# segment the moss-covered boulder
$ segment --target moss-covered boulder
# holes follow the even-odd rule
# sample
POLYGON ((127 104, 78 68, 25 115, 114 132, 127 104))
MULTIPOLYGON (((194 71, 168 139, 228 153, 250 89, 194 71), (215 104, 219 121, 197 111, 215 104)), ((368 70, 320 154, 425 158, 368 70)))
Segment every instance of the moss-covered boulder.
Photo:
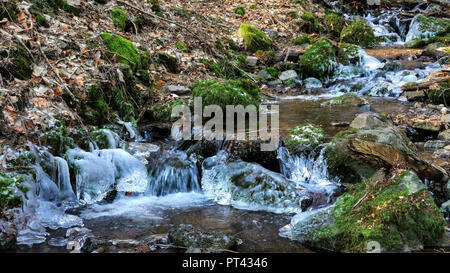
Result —
POLYGON ((445 170, 427 161, 417 154, 416 150, 404 133, 395 127, 384 125, 375 124, 370 128, 363 128, 359 129, 353 128, 343 131, 335 135, 331 144, 327 147, 325 152, 329 173, 340 178, 342 182, 349 183, 356 183, 369 178, 377 170, 381 168, 392 168, 393 166, 402 165, 414 171, 423 179, 427 179, 437 181, 441 181, 446 175, 445 170))
POLYGON ((311 12, 307 11, 301 16, 302 21, 301 25, 302 23, 301 29, 307 33, 318 33, 322 31, 322 27, 319 22, 318 20, 311 12))
POLYGON ((422 48, 426 46, 427 44, 427 42, 421 39, 415 38, 416 39, 412 39, 405 43, 404 46, 409 49, 422 48))
POLYGON ((255 52, 258 50, 264 50, 262 51, 270 50, 271 46, 271 42, 264 33, 257 28, 251 25, 243 23, 240 27, 239 29, 239 33, 242 38, 243 38, 244 44, 245 49, 251 52, 255 52))
POLYGON ((126 31, 132 25, 130 21, 126 12, 120 7, 113 9, 110 13, 110 15, 116 26, 117 26, 123 30, 126 31))
POLYGON ((25 181, 24 177, 18 174, 14 173, 6 173, 0 172, 0 211, 11 208, 18 207, 21 205, 22 201, 21 192, 21 188, 23 191, 23 187, 21 184, 25 181))
POLYGON ((291 226, 291 237, 307 245, 342 252, 407 252, 415 250, 423 250, 423 245, 432 245, 442 238, 446 222, 442 214, 434 202, 432 195, 427 191, 426 187, 413 171, 404 171, 399 175, 386 175, 383 171, 379 171, 369 179, 351 188, 349 192, 340 197, 334 206, 304 215, 300 214, 292 219, 291 226))
POLYGON ((427 40, 434 37, 440 36, 444 36, 443 34, 450 33, 450 19, 446 18, 438 18, 430 16, 426 16, 422 14, 417 14, 414 18, 411 23, 408 33, 405 40, 407 43, 415 39, 427 40))
POLYGON ((309 153, 315 151, 318 147, 324 143, 325 139, 325 134, 322 128, 311 124, 302 124, 304 125, 299 125, 293 128, 290 133, 285 142, 286 147, 291 155, 300 155, 305 153, 309 153))
POLYGON ((344 43, 340 43, 338 53, 338 57, 340 61, 343 65, 357 65, 361 63, 363 57, 361 53, 362 50, 360 46, 352 44, 344 43))
POLYGON ((132 42, 120 36, 115 34, 104 33, 100 35, 104 42, 107 48, 113 53, 117 54, 117 61, 121 63, 129 65, 133 70, 141 66, 141 59, 138 51, 132 42))
POLYGON ((343 29, 340 35, 341 42, 349 43, 358 45, 364 47, 369 47, 374 45, 375 41, 375 36, 373 31, 371 27, 367 23, 363 22, 354 22, 349 25, 343 29))
POLYGON ((257 85, 248 79, 238 79, 236 80, 231 80, 223 82, 215 80, 198 81, 192 88, 192 97, 201 97, 202 99, 203 106, 212 105, 217 105, 225 109, 227 105, 241 105, 245 107, 249 105, 254 105, 258 108, 261 97, 261 93, 257 85))
POLYGON ((9 50, 0 51, 0 57, 5 60, 9 60, 5 66, 0 66, 0 73, 4 79, 9 79, 11 80, 15 78, 21 80, 30 80, 32 72, 31 66, 29 61, 29 57, 25 49, 19 46, 9 50))
POLYGON ((327 31, 337 37, 338 37, 345 26, 346 22, 345 18, 341 15, 340 15, 333 13, 329 13, 325 18, 324 23, 327 28, 327 31))
POLYGON ((337 97, 327 100, 322 103, 321 102, 321 106, 362 106, 368 104, 366 100, 355 93, 354 92, 350 92, 338 97, 337 97))
POLYGON ((332 75, 333 72, 337 66, 336 56, 333 48, 329 40, 325 38, 321 38, 309 47, 300 59, 299 63, 299 67, 302 74, 304 78, 311 77, 322 79, 326 78, 332 75))

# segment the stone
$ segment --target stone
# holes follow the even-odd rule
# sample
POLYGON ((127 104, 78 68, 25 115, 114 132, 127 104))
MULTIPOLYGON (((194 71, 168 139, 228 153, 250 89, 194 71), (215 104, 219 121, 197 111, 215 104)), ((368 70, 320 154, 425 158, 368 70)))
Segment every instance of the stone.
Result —
POLYGON ((145 165, 148 164, 147 158, 151 157, 152 155, 153 154, 159 152, 160 148, 159 146, 150 143, 138 142, 128 142, 127 145, 127 151, 145 165))
POLYGON ((406 97, 408 101, 417 101, 422 100, 426 98, 426 96, 423 90, 420 90, 416 91, 410 91, 406 92, 406 97))
POLYGON ((352 128, 359 129, 363 129, 363 128, 367 129, 378 126, 386 126, 386 122, 384 122, 378 114, 372 113, 363 113, 361 114, 360 114, 351 122, 350 127, 352 128))
POLYGON ((405 42, 408 42, 414 39, 422 39, 426 40, 430 38, 435 37, 447 31, 450 26, 450 19, 446 18, 438 18, 430 16, 426 16, 422 14, 417 14, 413 19, 410 25, 409 31, 408 31, 405 42))
POLYGON ((445 131, 440 132, 438 136, 438 140, 449 141, 450 141, 450 129, 446 129, 445 131))
POLYGON ((300 53, 301 52, 294 48, 289 48, 287 51, 286 56, 287 54, 287 61, 293 62, 297 62, 299 61, 300 53))
POLYGON ((326 102, 321 103, 321 106, 361 106, 366 105, 369 103, 365 99, 361 97, 357 94, 353 92, 349 92, 341 96, 330 99, 325 101, 326 102))
POLYGON ((271 74, 266 70, 264 69, 262 70, 258 73, 258 77, 263 79, 266 80, 271 80, 272 78, 271 74))
POLYGON ((309 89, 318 88, 322 88, 323 86, 321 81, 315 78, 311 77, 307 78, 306 78, 303 83, 305 88, 309 89))
POLYGON ((288 71, 283 71, 279 77, 280 80, 283 81, 287 81, 291 79, 297 79, 298 77, 298 75, 296 71, 294 70, 286 70, 288 71))
POLYGON ((258 58, 254 56, 247 56, 246 59, 247 65, 251 67, 257 66, 256 65, 258 61, 258 58))
POLYGON ((273 87, 274 86, 281 85, 282 83, 283 82, 279 80, 276 80, 268 82, 268 85, 273 87))
POLYGON ((431 141, 427 141, 424 146, 425 150, 429 151, 433 151, 441 149, 448 145, 450 145, 450 141, 448 139, 447 141, 443 140, 429 140, 431 141))
POLYGON ((191 89, 188 88, 184 86, 176 85, 168 85, 167 87, 169 92, 178 95, 187 95, 191 94, 191 89))

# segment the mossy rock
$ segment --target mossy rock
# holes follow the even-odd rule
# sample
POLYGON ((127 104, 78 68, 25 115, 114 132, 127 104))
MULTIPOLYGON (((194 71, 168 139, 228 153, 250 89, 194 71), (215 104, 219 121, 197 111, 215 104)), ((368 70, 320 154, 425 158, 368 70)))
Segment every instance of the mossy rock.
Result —
POLYGON ((325 215, 313 214, 298 221, 293 227, 293 235, 304 244, 341 252, 369 252, 374 250, 368 247, 374 242, 379 243, 379 252, 409 252, 415 250, 422 250, 424 245, 432 245, 441 239, 444 233, 446 221, 436 205, 431 194, 427 191, 426 187, 413 171, 405 171, 399 176, 394 179, 386 175, 382 171, 378 171, 373 177, 351 188, 349 192, 340 197, 334 206, 329 209, 325 215), (317 217, 325 217, 329 218, 326 222, 318 221, 317 217), (317 226, 309 225, 309 230, 305 230, 308 223, 321 223, 317 226))
POLYGON ((297 45, 302 45, 311 43, 311 40, 307 34, 302 34, 302 35, 294 40, 294 44, 297 45))
POLYGON ((422 48, 426 46, 427 44, 427 42, 421 39, 416 39, 418 38, 414 39, 413 39, 405 43, 405 47, 409 49, 422 48))
POLYGON ((450 32, 450 19, 446 18, 440 18, 429 16, 428 17, 422 14, 417 14, 413 19, 411 23, 410 28, 406 37, 406 42, 410 42, 411 40, 418 39, 427 40, 434 37, 441 36, 450 32))
POLYGON ((115 24, 116 25, 122 29, 122 30, 127 31, 132 25, 130 21, 126 12, 120 7, 113 9, 110 13, 110 15, 115 24))
POLYGON ((336 57, 334 50, 329 40, 325 38, 321 38, 309 47, 306 51, 301 57, 299 63, 300 70, 304 78, 311 77, 323 79, 331 76, 333 72, 337 66, 336 57))
POLYGON ((428 93, 428 97, 433 104, 442 104, 446 103, 447 104, 447 106, 450 101, 450 81, 446 82, 441 82, 436 85, 440 87, 435 89, 430 89, 428 93))
POLYGON ((244 41, 244 45, 245 49, 251 52, 256 52, 257 50, 261 50, 265 51, 271 49, 271 42, 264 33, 257 28, 251 25, 243 23, 240 27, 239 30, 240 35, 243 39, 244 41))
POLYGON ((185 101, 181 100, 172 100, 174 101, 169 101, 161 102, 152 107, 150 111, 152 116, 152 119, 156 121, 166 122, 170 122, 174 121, 179 118, 175 117, 172 117, 172 111, 174 107, 183 105, 187 105, 185 101))
POLYGON ((322 32, 323 29, 318 20, 311 12, 307 11, 301 16, 301 18, 303 21, 303 23, 302 30, 308 33, 312 33, 316 32, 318 33, 322 32))
POLYGON ((80 15, 80 11, 78 8, 68 4, 67 1, 63 0, 32 0, 32 4, 33 3, 35 8, 40 11, 44 13, 52 13, 57 14, 60 9, 72 14, 76 15, 80 15))
POLYGON ((242 16, 246 15, 245 14, 245 10, 242 6, 238 6, 237 8, 236 6, 235 13, 242 16))
POLYGON ((325 17, 324 24, 328 27, 327 31, 337 37, 339 37, 342 31, 346 24, 346 22, 345 18, 341 15, 336 14, 334 13, 330 13, 325 17))
POLYGON ((338 53, 338 57, 340 61, 343 65, 348 65, 352 64, 353 65, 357 65, 361 63, 362 59, 361 49, 362 48, 357 45, 345 43, 340 43, 338 53))
POLYGON ((233 235, 215 231, 211 232, 207 232, 203 230, 199 229, 194 229, 192 225, 185 225, 183 224, 171 229, 168 234, 168 238, 171 243, 175 245, 184 247, 189 248, 195 248, 202 249, 205 251, 219 252, 221 250, 235 249, 238 244, 238 239, 233 235))
POLYGON ((364 47, 370 47, 374 45, 375 41, 375 36, 373 31, 371 27, 367 23, 363 22, 353 22, 342 30, 340 37, 341 41, 346 43, 355 44, 364 47))
POLYGON ((0 72, 3 78, 8 79, 12 79, 16 78, 22 80, 29 80, 31 77, 32 71, 29 60, 29 57, 25 49, 19 46, 9 51, 4 51, 0 52, 0 57, 5 58, 9 58, 10 62, 4 67, 0 67, 0 72))
POLYGON ((226 110, 226 105, 241 105, 245 107, 249 105, 255 105, 258 109, 261 97, 261 92, 256 84, 247 79, 237 79, 223 82, 215 80, 208 80, 200 81, 193 85, 192 90, 192 97, 201 97, 202 99, 203 106, 213 105, 217 105, 226 110))
POLYGON ((311 124, 303 124, 297 126, 292 129, 290 134, 287 138, 285 143, 288 150, 290 154, 295 155, 299 155, 307 153, 314 152, 318 147, 324 143, 325 139, 325 135, 324 131, 321 127, 315 126, 311 124))
POLYGON ((322 103, 321 102, 321 106, 362 106, 367 104, 368 102, 364 99, 352 91, 341 96, 330 99, 322 103))
POLYGON ((99 149, 113 149, 117 148, 117 144, 119 143, 120 139, 119 135, 116 133, 108 129, 99 129, 91 132, 90 135, 91 139, 96 143, 99 149))
POLYGON ((159 52, 154 55, 155 59, 156 62, 163 65, 170 73, 174 73, 175 74, 179 72, 179 67, 178 62, 176 58, 166 53, 160 52, 159 52))
POLYGON ((22 200, 20 192, 25 190, 22 184, 25 180, 24 176, 19 174, 13 173, 6 173, 0 172, 0 211, 21 206, 22 200))
POLYGON ((141 66, 141 59, 138 51, 132 42, 120 36, 115 34, 104 33, 100 35, 108 49, 113 53, 117 54, 117 61, 121 63, 129 65, 133 70, 141 66))

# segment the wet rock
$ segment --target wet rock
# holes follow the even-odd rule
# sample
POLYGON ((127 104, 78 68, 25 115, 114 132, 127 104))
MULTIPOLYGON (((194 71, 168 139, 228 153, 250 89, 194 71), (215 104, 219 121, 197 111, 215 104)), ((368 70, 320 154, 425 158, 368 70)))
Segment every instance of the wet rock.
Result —
POLYGON ((296 71, 294 70, 286 70, 288 71, 283 71, 279 77, 280 80, 283 81, 287 81, 293 79, 297 79, 298 77, 298 75, 296 71))
POLYGON ((450 141, 442 140, 429 140, 431 141, 427 141, 424 146, 425 150, 429 151, 433 151, 444 148, 445 146, 450 145, 450 141))
POLYGON ((438 138, 440 140, 446 141, 450 141, 450 129, 448 129, 439 133, 438 138))
POLYGON ((273 80, 275 81, 270 81, 269 80, 268 85, 274 87, 272 86, 282 85, 282 81, 280 80, 273 80))
POLYGON ((240 159, 247 162, 253 163, 257 163, 265 168, 275 172, 280 172, 280 166, 278 162, 277 151, 261 151, 261 141, 228 141, 225 145, 228 149, 229 153, 229 157, 235 159, 240 159))
POLYGON ((441 34, 446 32, 450 26, 450 19, 444 18, 438 18, 430 16, 426 16, 422 14, 417 14, 412 21, 405 41, 408 42, 414 39, 422 39, 426 40, 430 38, 435 37, 441 34))
POLYGON ((271 80, 273 78, 272 75, 266 70, 265 69, 261 70, 258 74, 258 77, 263 79, 266 80, 271 80))
POLYGON ((341 181, 349 183, 354 182, 359 182, 370 177, 377 169, 384 167, 391 167, 399 163, 407 168, 415 171, 422 179, 426 179, 440 181, 447 176, 445 170, 427 161, 417 154, 416 149, 403 132, 396 127, 386 126, 379 126, 368 129, 357 129, 353 128, 339 133, 334 137, 332 143, 326 148, 326 155, 329 173, 340 177, 341 181))
POLYGON ((351 122, 350 126, 351 128, 360 129, 367 128, 365 129, 372 128, 378 126, 386 126, 386 122, 382 120, 382 119, 378 114, 374 113, 362 113, 364 114, 360 114, 351 122))
POLYGON ((426 99, 426 95, 423 90, 419 90, 417 91, 412 91, 406 92, 406 97, 408 101, 421 101, 426 99))
POLYGON ((205 195, 222 205, 231 205, 237 208, 252 210, 261 210, 278 213, 289 213, 301 211, 305 209, 311 204, 312 200, 308 191, 302 188, 298 189, 294 183, 278 173, 270 171, 262 167, 258 164, 241 161, 227 162, 227 157, 225 153, 220 152, 215 156, 207 159, 203 162, 202 169, 203 174, 202 181, 202 188, 205 195))
POLYGON ((148 125, 143 128, 139 129, 141 134, 145 139, 145 140, 150 142, 153 141, 157 141, 166 139, 170 137, 171 131, 170 127, 168 126, 162 126, 148 125))
POLYGON ((145 165, 149 163, 147 159, 151 157, 154 153, 156 153, 160 151, 160 147, 156 145, 150 143, 138 142, 128 142, 127 145, 126 149, 132 156, 136 157, 139 161, 145 165))
POLYGON ((178 95, 187 95, 191 94, 191 90, 188 88, 184 86, 174 85, 170 85, 167 87, 169 92, 178 95))
POLYGON ((321 81, 315 78, 311 77, 306 79, 305 79, 303 83, 305 88, 309 89, 318 88, 322 88, 322 86, 323 86, 321 81))
POLYGON ((289 48, 287 51, 286 55, 287 61, 293 62, 297 62, 299 61, 300 53, 301 52, 294 48, 289 48))
POLYGON ((425 56, 430 57, 434 59, 441 58, 449 54, 446 50, 443 43, 431 43, 433 44, 429 44, 425 49, 422 54, 422 56, 425 56))
POLYGON ((376 242, 377 252, 409 252, 415 250, 423 250, 423 245, 438 243, 444 235, 446 222, 434 201, 432 196, 415 173, 410 171, 405 171, 400 175, 385 174, 381 169, 370 178, 340 197, 334 206, 314 211, 300 213, 293 218, 290 225, 290 237, 310 246, 341 252, 373 252, 371 242, 376 242))
POLYGON ((356 94, 357 93, 350 92, 338 97, 330 99, 322 103, 321 102, 321 106, 360 106, 367 105, 368 103, 365 99, 356 94))
POLYGON ((178 246, 186 247, 192 251, 188 253, 197 253, 201 252, 200 249, 213 251, 217 252, 221 252, 221 250, 228 250, 235 249, 238 244, 238 240, 235 236, 231 235, 221 232, 216 231, 208 232, 198 228, 195 228, 191 225, 186 225, 183 224, 171 229, 168 234, 168 239, 171 244, 178 246), (194 249, 198 249, 194 251, 194 249))
POLYGON ((0 250, 7 250, 12 248, 16 245, 17 231, 13 226, 12 223, 5 221, 7 220, 0 219, 0 250))
POLYGON ((446 201, 446 202, 442 204, 440 209, 444 214, 449 215, 450 215, 450 200, 446 201))

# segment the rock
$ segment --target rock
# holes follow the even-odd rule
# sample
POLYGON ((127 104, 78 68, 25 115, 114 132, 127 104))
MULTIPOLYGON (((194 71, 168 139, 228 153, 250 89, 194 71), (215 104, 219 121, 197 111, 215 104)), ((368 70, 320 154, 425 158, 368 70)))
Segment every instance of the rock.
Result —
POLYGON ((261 140, 255 141, 225 141, 224 146, 228 148, 229 157, 235 159, 240 159, 246 162, 255 163, 259 164, 265 168, 275 172, 280 172, 280 167, 277 150, 271 151, 262 151, 261 144, 261 140))
POLYGON ((440 209, 444 214, 449 215, 450 215, 450 200, 446 201, 446 202, 442 204, 440 209))
POLYGON ((246 59, 247 65, 251 67, 257 66, 256 65, 258 61, 258 58, 254 56, 247 56, 246 59))
POLYGON ((410 252, 414 250, 423 250, 423 244, 437 244, 444 235, 446 222, 434 201, 432 196, 414 172, 410 171, 405 171, 399 176, 392 178, 392 174, 386 175, 381 169, 370 178, 340 197, 334 206, 314 211, 300 213, 293 218, 290 225, 290 237, 308 246, 342 252, 373 252, 373 246, 378 247, 377 252, 410 252))
POLYGON ((331 76, 333 72, 337 66, 337 62, 334 50, 329 40, 325 38, 321 38, 311 45, 301 57, 299 63, 299 67, 303 77, 315 77, 321 79, 331 76))
POLYGON ((441 58, 449 54, 449 53, 445 51, 445 47, 443 43, 437 42, 439 43, 434 43, 427 45, 425 49, 422 54, 422 56, 425 56, 430 57, 434 59, 441 58))
POLYGON ((206 159, 202 165, 202 188, 205 195, 222 205, 230 205, 237 208, 252 210, 260 210, 278 213, 292 213, 299 212, 307 208, 311 204, 312 200, 308 191, 297 187, 292 181, 288 180, 280 174, 268 170, 255 163, 248 163, 240 160, 228 162, 225 152, 219 152, 216 156, 206 159))
POLYGON ((156 145, 150 143, 138 142, 128 142, 127 145, 126 150, 132 155, 139 160, 142 164, 147 165, 148 163, 147 158, 151 157, 154 153, 156 153, 160 151, 160 147, 156 145))
POLYGON ((350 92, 338 97, 330 99, 322 103, 321 102, 321 106, 360 106, 367 105, 368 103, 365 99, 359 96, 355 93, 354 92, 350 92))
POLYGON ((258 77, 263 79, 266 80, 271 80, 273 78, 272 75, 266 70, 265 69, 261 70, 258 74, 258 77))
POLYGON ((419 39, 415 38, 405 43, 405 47, 409 49, 420 48, 424 48, 422 47, 426 46, 427 42, 421 39, 419 39))
POLYGON ((367 129, 357 129, 353 128, 339 133, 334 137, 332 142, 326 149, 325 154, 330 175, 338 176, 344 182, 350 183, 359 182, 370 177, 377 169, 384 167, 390 167, 396 164, 403 164, 405 167, 414 171, 423 179, 427 179, 436 181, 440 181, 446 177, 446 171, 439 167, 427 161, 417 154, 414 147, 404 133, 397 128, 385 125, 367 129))
POLYGON ((296 71, 294 70, 286 70, 288 71, 283 71, 279 77, 280 80, 283 81, 287 81, 291 79, 297 79, 298 77, 298 75, 296 71))
POLYGON ((358 45, 364 47, 368 47, 372 46, 375 42, 375 36, 372 28, 365 22, 354 22, 349 25, 343 29, 340 35, 341 42, 358 45))
POLYGON ((429 119, 424 119, 416 117, 411 117, 406 115, 398 114, 393 117, 393 122, 396 124, 406 124, 411 127, 415 129, 418 129, 426 131, 435 132, 439 132, 441 127, 441 124, 435 120, 429 119))
POLYGON ((442 140, 431 140, 426 142, 424 148, 429 151, 433 151, 444 148, 445 146, 450 145, 450 141, 442 140))
POLYGON ((287 54, 287 61, 294 62, 298 62, 299 60, 300 55, 300 51, 297 51, 299 50, 293 48, 289 48, 287 51, 286 56, 287 54))
POLYGON ((406 92, 406 97, 408 101, 418 101, 426 99, 426 96, 423 90, 419 90, 417 91, 412 91, 406 92))
MULTIPOLYGON (((197 228, 195 228, 191 225, 186 225, 183 224, 171 229, 168 234, 168 239, 171 244, 178 246, 186 247, 189 249, 201 249, 220 252, 222 250, 230 250, 236 248, 238 244, 238 240, 235 236, 215 231, 211 232, 207 232, 197 228)), ((199 251, 197 250, 189 253, 199 253, 199 251)))
POLYGON ((378 126, 386 126, 387 124, 381 118, 378 114, 372 113, 362 113, 364 114, 360 114, 351 122, 350 126, 351 128, 360 129, 367 129, 372 128, 378 126))
POLYGON ((450 182, 449 182, 450 180, 448 181, 447 182, 444 189, 445 197, 446 195, 447 199, 450 199, 450 182))
POLYGON ((363 59, 363 55, 361 54, 362 50, 360 46, 352 44, 344 43, 340 43, 338 53, 338 57, 342 64, 344 65, 348 65, 353 64, 351 65, 356 65, 360 64, 363 59))
POLYGON ((430 16, 426 16, 422 14, 417 14, 413 19, 410 26, 405 42, 409 43, 408 42, 414 39, 421 39, 426 40, 430 38, 435 37, 448 31, 450 24, 450 19, 446 18, 438 18, 430 16))
POLYGON ((450 141, 450 129, 446 129, 445 131, 440 132, 438 136, 438 140, 449 141, 450 141))
POLYGON ((162 126, 148 125, 141 129, 140 130, 140 134, 144 136, 145 140, 149 142, 168 139, 170 137, 171 129, 171 128, 167 126, 162 126))
POLYGON ((306 78, 304 81, 304 87, 308 89, 321 88, 323 86, 321 81, 315 78, 311 77, 310 78, 306 78))
POLYGON ((270 81, 269 80, 268 85, 274 87, 272 86, 282 85, 282 81, 280 80, 273 80, 275 81, 270 81))
POLYGON ((271 47, 271 42, 266 36, 266 35, 257 28, 251 25, 243 23, 241 25, 239 29, 239 35, 243 38, 244 42, 244 45, 245 49, 251 52, 255 52, 259 50, 264 50, 262 51, 269 50, 271 47))
POLYGON ((307 153, 314 152, 318 147, 324 143, 325 138, 325 134, 322 128, 315 126, 311 124, 302 124, 304 125, 299 125, 293 128, 286 140, 286 147, 291 155, 295 154, 299 155, 307 153))
POLYGON ((171 85, 167 86, 169 92, 178 95, 187 95, 191 94, 191 90, 188 88, 184 86, 174 85, 171 85))

